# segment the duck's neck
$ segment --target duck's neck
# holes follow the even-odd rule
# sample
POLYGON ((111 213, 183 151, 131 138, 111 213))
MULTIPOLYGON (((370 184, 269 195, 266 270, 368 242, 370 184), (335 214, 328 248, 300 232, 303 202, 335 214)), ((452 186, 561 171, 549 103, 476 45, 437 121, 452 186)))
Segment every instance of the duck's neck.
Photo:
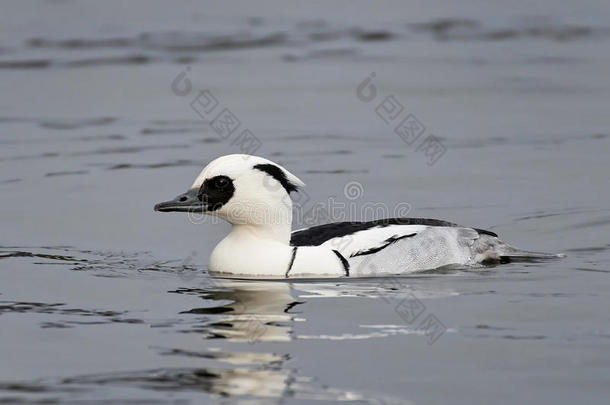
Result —
POLYGON ((272 241, 281 243, 286 245, 290 244, 292 221, 292 207, 289 201, 287 204, 281 203, 269 210, 266 205, 264 210, 258 211, 251 215, 248 221, 232 221, 233 227, 230 236, 241 239, 246 238, 253 238, 257 240, 272 241))
POLYGON ((262 240, 266 240, 278 242, 289 246, 291 234, 291 223, 285 224, 262 225, 258 224, 254 225, 250 224, 233 224, 231 232, 229 236, 241 239, 244 238, 250 239, 251 238, 262 240))

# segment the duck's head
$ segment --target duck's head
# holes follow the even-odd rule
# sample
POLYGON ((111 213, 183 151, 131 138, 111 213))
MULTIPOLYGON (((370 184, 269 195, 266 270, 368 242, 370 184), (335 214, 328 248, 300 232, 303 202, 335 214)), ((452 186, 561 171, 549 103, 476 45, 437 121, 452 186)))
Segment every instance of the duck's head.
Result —
POLYGON ((161 212, 178 212, 203 213, 218 216, 233 224, 272 224, 278 221, 286 221, 290 224, 292 205, 289 194, 305 184, 282 166, 263 158, 249 155, 233 154, 215 159, 204 168, 189 189, 172 200, 156 204, 153 210, 161 212))

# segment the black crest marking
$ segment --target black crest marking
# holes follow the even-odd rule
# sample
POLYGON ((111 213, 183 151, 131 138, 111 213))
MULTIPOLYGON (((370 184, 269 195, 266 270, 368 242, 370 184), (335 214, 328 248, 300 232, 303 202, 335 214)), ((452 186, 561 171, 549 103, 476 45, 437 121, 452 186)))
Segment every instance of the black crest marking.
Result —
POLYGON ((257 164, 252 168, 262 171, 266 173, 272 177, 279 182, 289 195, 292 191, 297 191, 298 187, 287 179, 285 172, 277 166, 272 164, 257 164))
POLYGON ((333 250, 333 251, 337 257, 338 257, 341 262, 345 272, 345 275, 349 277, 350 273, 349 274, 350 268, 350 267, 349 263, 345 257, 338 251, 337 250, 333 250))
POLYGON ((231 199, 234 194, 235 190, 232 179, 224 175, 220 175, 205 180, 199 190, 197 197, 205 206, 205 211, 214 211, 219 209, 231 199))
POLYGON ((402 239, 412 237, 416 235, 416 233, 409 234, 400 236, 393 236, 385 240, 382 245, 372 248, 364 250, 359 251, 350 255, 350 257, 354 257, 359 256, 371 254, 378 252, 384 249, 390 245, 402 239))
MULTIPOLYGON (((312 227, 291 233, 291 245, 296 246, 318 246, 330 239, 343 236, 376 227, 384 227, 392 225, 422 225, 431 226, 454 227, 461 226, 454 223, 439 220, 422 218, 389 218, 364 222, 340 222, 321 225, 312 227)), ((477 233, 497 237, 495 233, 488 231, 474 228, 477 233)))

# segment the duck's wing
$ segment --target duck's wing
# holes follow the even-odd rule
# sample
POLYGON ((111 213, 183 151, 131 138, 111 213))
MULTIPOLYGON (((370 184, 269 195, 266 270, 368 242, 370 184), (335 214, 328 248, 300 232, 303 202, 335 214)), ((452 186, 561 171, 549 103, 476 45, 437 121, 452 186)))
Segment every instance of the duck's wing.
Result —
POLYGON ((421 218, 396 218, 365 222, 346 222, 334 223, 298 230, 292 233, 291 244, 295 246, 321 246, 332 250, 342 261, 346 274, 356 276, 367 276, 388 273, 406 273, 436 268, 451 264, 466 265, 478 263, 493 263, 513 260, 546 259, 561 257, 563 255, 527 251, 515 248, 500 240, 495 233, 485 230, 461 226, 450 222, 421 218))
MULTIPOLYGON (((294 231, 291 238, 291 246, 326 246, 340 252, 344 257, 348 258, 376 253, 388 246, 405 239, 414 237, 431 228, 464 228, 456 224, 445 221, 423 218, 391 218, 365 222, 343 222, 327 224, 294 231)), ((471 237, 481 234, 493 236, 498 236, 492 232, 478 229, 466 228, 472 230, 471 237)))

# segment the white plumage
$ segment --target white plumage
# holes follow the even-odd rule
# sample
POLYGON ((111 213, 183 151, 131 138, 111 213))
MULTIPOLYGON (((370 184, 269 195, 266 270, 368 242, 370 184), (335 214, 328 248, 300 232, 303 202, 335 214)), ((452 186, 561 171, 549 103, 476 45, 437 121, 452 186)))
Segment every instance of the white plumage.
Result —
POLYGON ((284 168, 264 158, 247 155, 227 155, 214 160, 203 169, 189 190, 170 201, 157 204, 155 210, 163 212, 194 212, 215 215, 232 223, 232 231, 214 249, 210 258, 209 269, 212 274, 229 277, 252 278, 341 277, 358 277, 409 273, 437 268, 448 265, 474 265, 518 258, 552 258, 558 255, 518 250, 499 240, 494 233, 438 220, 413 218, 392 218, 366 222, 344 222, 323 225, 291 232, 292 210, 290 193, 305 185, 302 181, 284 168))

